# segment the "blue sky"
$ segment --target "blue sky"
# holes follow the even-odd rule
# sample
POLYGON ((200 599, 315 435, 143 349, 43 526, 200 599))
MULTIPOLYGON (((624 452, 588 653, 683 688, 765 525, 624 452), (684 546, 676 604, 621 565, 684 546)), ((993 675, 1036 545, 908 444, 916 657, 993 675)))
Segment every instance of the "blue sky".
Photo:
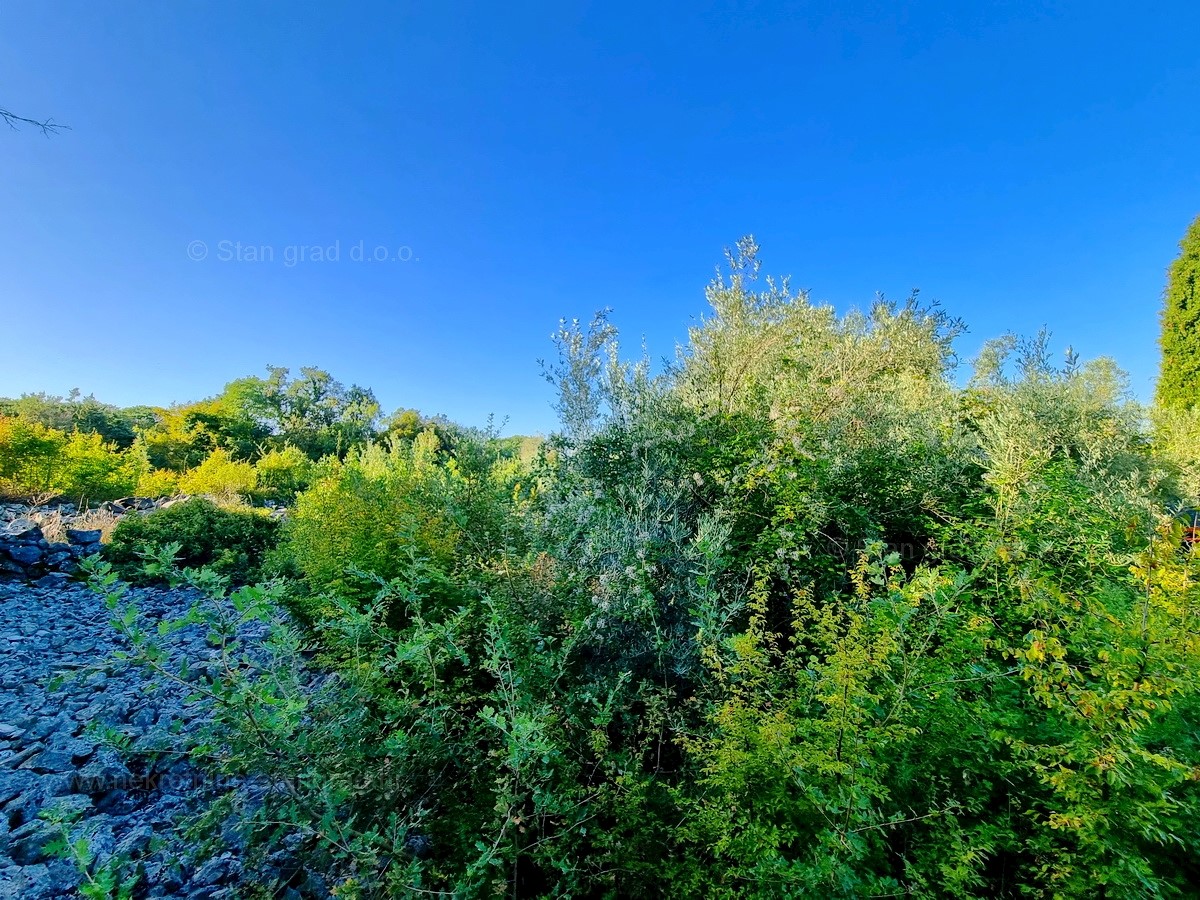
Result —
POLYGON ((626 340, 667 356, 705 306, 703 289, 726 246, 751 231, 760 242, 765 267, 842 310, 869 303, 877 290, 901 299, 915 286, 969 323, 963 356, 1000 332, 1052 329, 1055 347, 1115 357, 1147 398, 1157 369, 1157 317, 1165 270, 1200 203, 1200 4, 1075 2, 493 4, 91 3, 6 4, 0 11, 0 107, 72 126, 57 137, 0 130, 0 395, 79 387, 115 404, 166 403, 214 394, 226 381, 276 365, 320 365, 344 381, 372 386, 386 408, 411 406, 479 425, 490 412, 509 417, 509 432, 552 429, 551 392, 537 372, 557 320, 610 306, 626 340))

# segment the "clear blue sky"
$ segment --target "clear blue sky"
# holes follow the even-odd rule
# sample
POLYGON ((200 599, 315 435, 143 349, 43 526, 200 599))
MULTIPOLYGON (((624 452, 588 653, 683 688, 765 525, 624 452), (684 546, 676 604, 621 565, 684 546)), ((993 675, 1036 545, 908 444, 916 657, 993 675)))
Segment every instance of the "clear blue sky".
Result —
POLYGON ((1072 343, 1083 356, 1112 355, 1130 372, 1136 393, 1149 397, 1157 365, 1157 317, 1165 269, 1200 200, 1200 3, 926 2, 535 4, 83 3, 6 4, 0 12, 0 107, 69 124, 72 129, 48 140, 31 130, 0 134, 0 395, 78 387, 119 405, 196 399, 268 364, 322 366, 344 381, 373 386, 385 407, 413 406, 478 425, 489 412, 510 416, 510 432, 551 429, 550 391, 536 368, 559 316, 586 316, 606 304, 631 345, 645 335, 654 356, 667 355, 705 305, 702 292, 725 246, 751 231, 761 243, 764 266, 845 311, 881 291, 901 299, 915 285, 969 322, 964 355, 998 332, 1052 329, 1056 349, 1072 343), (299 249, 338 243, 341 260, 291 262, 299 249), (403 258, 376 262, 350 258, 360 246, 403 258), (259 246, 274 248, 275 261, 250 261, 259 246))

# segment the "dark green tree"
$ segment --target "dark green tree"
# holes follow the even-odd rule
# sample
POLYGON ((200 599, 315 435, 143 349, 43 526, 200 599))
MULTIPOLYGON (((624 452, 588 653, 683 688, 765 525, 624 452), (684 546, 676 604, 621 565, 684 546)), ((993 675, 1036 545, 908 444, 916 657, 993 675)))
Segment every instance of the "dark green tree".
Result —
POLYGON ((1161 316, 1161 331, 1160 344, 1162 352, 1161 370, 1156 392, 1156 400, 1161 407, 1190 408, 1200 405, 1200 215, 1192 223, 1180 244, 1180 254, 1169 268, 1164 307, 1161 316))
POLYGON ((353 447, 362 445, 374 437, 381 410, 372 390, 357 385, 345 386, 323 370, 312 367, 301 367, 299 376, 294 378, 288 368, 269 365, 267 379, 253 377, 240 379, 226 386, 222 398, 267 428, 277 446, 296 446, 314 459, 331 454, 342 456, 353 447))
POLYGON ((133 407, 124 409, 98 401, 92 393, 84 397, 77 387, 65 397, 51 395, 44 392, 24 394, 17 398, 0 398, 0 415, 10 416, 68 433, 74 431, 99 434, 105 442, 116 444, 121 449, 126 449, 133 444, 138 428, 154 425, 154 413, 146 407, 133 407))

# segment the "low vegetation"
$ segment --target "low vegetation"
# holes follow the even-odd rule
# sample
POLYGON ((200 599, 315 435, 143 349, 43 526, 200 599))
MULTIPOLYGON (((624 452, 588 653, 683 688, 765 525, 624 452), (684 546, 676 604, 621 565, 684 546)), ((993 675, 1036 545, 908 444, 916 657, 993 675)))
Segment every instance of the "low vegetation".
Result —
MULTIPOLYGON (((127 602, 110 564, 129 574, 139 553, 155 555, 150 569, 226 598, 226 582, 199 571, 171 574, 169 556, 251 581, 264 567, 275 577, 227 597, 241 618, 267 622, 269 667, 225 671, 200 682, 219 702, 212 733, 196 757, 227 774, 257 773, 288 787, 245 816, 259 852, 298 841, 310 866, 333 873, 338 896, 813 897, 1173 897, 1194 895, 1200 866, 1200 561, 1175 514, 1195 500, 1196 426, 1188 410, 1143 410, 1110 360, 1051 359, 1046 335, 989 342, 968 379, 958 378, 953 343, 963 324, 915 297, 844 316, 758 274, 757 247, 745 240, 707 291, 712 310, 663 374, 623 357, 608 320, 563 324, 547 377, 556 388, 562 432, 536 446, 402 415, 386 440, 335 429, 305 443, 292 423, 286 441, 251 463, 223 438, 181 466, 194 478, 237 468, 242 486, 272 468, 272 489, 296 498, 273 551, 273 520, 196 501, 122 523, 94 577, 119 611, 127 602), (315 693, 300 689, 302 656, 338 674, 315 693)), ((197 608, 230 655, 238 650, 221 601, 197 608)), ((132 634, 146 658, 157 659, 154 634, 132 634)))
POLYGON ((169 548, 169 555, 179 566, 195 568, 204 567, 237 583, 259 580, 267 553, 276 545, 279 522, 263 510, 235 505, 219 506, 209 499, 196 497, 143 515, 127 515, 115 526, 104 552, 117 573, 131 581, 148 582, 165 580, 164 574, 144 566, 145 559, 160 557, 169 548))

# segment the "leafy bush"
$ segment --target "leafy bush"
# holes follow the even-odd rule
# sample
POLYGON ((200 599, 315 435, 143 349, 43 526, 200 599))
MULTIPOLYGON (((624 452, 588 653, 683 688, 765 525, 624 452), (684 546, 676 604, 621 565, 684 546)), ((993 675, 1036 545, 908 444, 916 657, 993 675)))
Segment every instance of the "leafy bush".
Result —
POLYGON ((312 606, 301 603, 299 611, 307 617, 323 605, 322 596, 332 592, 360 602, 375 595, 379 581, 391 580, 419 565, 430 590, 440 590, 443 602, 451 608, 461 600, 465 588, 454 583, 504 542, 504 528, 520 471, 499 453, 488 450, 487 441, 461 436, 456 458, 444 457, 437 433, 428 429, 409 444, 372 445, 351 454, 343 461, 331 458, 318 467, 312 485, 298 496, 286 522, 286 539, 276 563, 281 569, 289 565, 304 575, 312 606))
POLYGON ((249 463, 234 460, 227 450, 219 448, 213 450, 197 467, 186 472, 179 477, 178 484, 179 490, 186 494, 199 494, 219 496, 246 496, 254 490, 256 483, 256 475, 254 467, 249 463))
POLYGON ((57 492, 84 502, 110 499, 131 494, 137 482, 138 470, 135 457, 119 452, 114 445, 105 443, 100 434, 77 432, 70 433, 62 450, 62 471, 56 484, 57 492))
POLYGON ((120 521, 104 551, 105 557, 124 578, 137 581, 148 580, 141 567, 147 554, 158 554, 170 544, 178 544, 177 557, 180 565, 188 567, 209 567, 240 585, 257 580, 266 554, 277 542, 279 523, 258 509, 221 507, 206 498, 194 498, 144 515, 127 515, 120 521))
POLYGON ((74 431, 69 433, 19 419, 0 416, 0 493, 18 497, 42 494, 59 494, 84 503, 117 498, 131 493, 137 482, 140 466, 137 456, 120 450, 113 444, 107 443, 99 433, 74 431))
POLYGON ((352 570, 372 573, 386 579, 396 576, 414 552, 442 567, 451 565, 461 534, 440 503, 430 502, 433 494, 450 491, 453 476, 418 456, 374 446, 341 462, 330 461, 309 489, 298 497, 287 526, 288 543, 305 575, 316 591, 346 586, 352 570))
POLYGON ((272 450, 263 455, 254 465, 255 474, 256 494, 259 498, 290 504, 298 493, 306 488, 311 481, 314 464, 301 450, 292 446, 287 446, 281 449, 272 450))
POLYGON ((180 477, 177 473, 163 469, 151 469, 143 472, 137 481, 136 490, 136 495, 140 497, 158 498, 175 496, 180 493, 180 477))
POLYGON ((1168 468, 1175 481, 1175 493, 1178 499, 1194 504, 1200 503, 1200 408, 1181 409, 1160 407, 1153 410, 1152 423, 1155 454, 1168 468))

